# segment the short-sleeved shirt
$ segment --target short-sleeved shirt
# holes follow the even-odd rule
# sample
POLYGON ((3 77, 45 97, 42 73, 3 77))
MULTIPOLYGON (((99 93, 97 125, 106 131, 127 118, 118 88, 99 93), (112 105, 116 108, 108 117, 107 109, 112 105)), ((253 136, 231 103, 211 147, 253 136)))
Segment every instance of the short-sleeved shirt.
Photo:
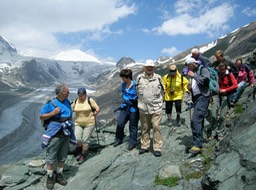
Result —
MULTIPOLYGON (((55 101, 56 106, 60 108, 60 113, 57 115, 53 116, 54 119, 63 118, 72 118, 72 113, 71 104, 69 100, 67 99, 66 99, 62 102, 56 98, 53 99, 54 103, 55 101)), ((55 108, 52 102, 52 101, 48 101, 42 108, 40 114, 43 115, 41 114, 46 114, 52 112, 55 108)))

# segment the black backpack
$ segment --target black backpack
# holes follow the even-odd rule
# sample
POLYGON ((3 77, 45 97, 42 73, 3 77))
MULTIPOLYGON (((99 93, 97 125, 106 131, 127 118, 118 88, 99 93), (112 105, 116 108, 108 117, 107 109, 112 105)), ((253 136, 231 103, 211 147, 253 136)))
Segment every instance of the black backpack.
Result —
MULTIPOLYGON (((88 97, 88 104, 90 105, 92 113, 93 112, 96 110, 96 109, 92 107, 89 95, 88 97)), ((77 97, 74 102, 73 108, 74 107, 78 99, 77 97)))

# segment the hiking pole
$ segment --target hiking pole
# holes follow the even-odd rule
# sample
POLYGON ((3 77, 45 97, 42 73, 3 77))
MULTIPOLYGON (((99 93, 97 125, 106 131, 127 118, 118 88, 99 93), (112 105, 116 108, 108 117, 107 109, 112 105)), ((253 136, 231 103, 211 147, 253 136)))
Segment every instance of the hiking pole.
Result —
POLYGON ((98 132, 96 120, 96 116, 95 119, 95 123, 96 133, 98 145, 100 145, 99 140, 98 132))

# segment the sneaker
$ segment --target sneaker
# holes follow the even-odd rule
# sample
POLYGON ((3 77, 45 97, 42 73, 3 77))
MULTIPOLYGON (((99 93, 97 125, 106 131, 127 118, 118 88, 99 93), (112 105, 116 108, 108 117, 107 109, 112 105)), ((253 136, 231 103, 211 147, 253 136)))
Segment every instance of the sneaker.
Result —
POLYGON ((202 153, 202 148, 201 148, 194 146, 188 151, 193 154, 198 154, 202 153))
POLYGON ((155 157, 161 157, 162 155, 163 154, 159 151, 154 151, 153 154, 155 157))
POLYGON ((140 149, 139 152, 139 154, 143 154, 149 152, 147 149, 140 149))
POLYGON ((64 177, 62 173, 58 173, 56 178, 56 182, 64 186, 67 184, 67 181, 64 177))
POLYGON ((48 174, 46 184, 47 189, 53 189, 54 188, 55 180, 54 182, 54 178, 52 175, 51 178, 48 174))
POLYGON ((80 158, 79 159, 78 164, 80 165, 85 162, 86 158, 86 155, 85 154, 81 154, 80 158))
POLYGON ((233 108, 235 104, 232 100, 230 103, 230 107, 233 108))

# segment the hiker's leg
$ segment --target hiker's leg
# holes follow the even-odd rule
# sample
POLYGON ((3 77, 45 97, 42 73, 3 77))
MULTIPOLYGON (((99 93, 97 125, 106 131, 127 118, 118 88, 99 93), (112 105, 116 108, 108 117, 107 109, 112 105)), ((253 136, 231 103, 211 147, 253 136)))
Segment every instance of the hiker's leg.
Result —
POLYGON ((171 121, 172 109, 173 105, 173 101, 166 101, 166 108, 165 112, 167 115, 167 119, 169 123, 171 121))
POLYGON ((124 128, 126 124, 128 121, 129 114, 127 112, 129 111, 123 110, 122 110, 118 119, 118 122, 116 128, 116 132, 115 141, 119 143, 122 143, 124 136, 124 128))
POLYGON ((207 98, 201 95, 199 95, 199 96, 195 98, 195 105, 194 110, 191 121, 191 128, 193 136, 193 145, 197 147, 202 148, 203 140, 203 122, 205 114, 205 113, 207 110, 209 103, 209 98, 207 98))
POLYGON ((161 153, 163 145, 163 140, 161 132, 161 128, 160 124, 161 125, 162 114, 163 113, 160 112, 156 113, 152 115, 152 119, 151 122, 152 120, 153 132, 153 150, 156 151, 160 151, 161 153))
POLYGON ((242 94, 244 90, 247 86, 247 83, 243 81, 239 83, 238 86, 237 90, 236 91, 233 95, 233 97, 232 102, 236 103, 238 101, 242 94))
POLYGON ((139 118, 138 111, 134 112, 130 112, 129 119, 129 135, 130 133, 129 142, 129 146, 135 147, 137 144, 137 140, 138 124, 138 120, 139 118))
POLYGON ((148 149, 150 146, 150 137, 151 121, 151 117, 153 117, 149 114, 142 113, 140 110, 141 131, 141 149, 148 149))
POLYGON ((176 116, 176 123, 179 127, 180 125, 180 115, 182 107, 181 104, 182 104, 182 100, 176 100, 175 102, 176 116))

